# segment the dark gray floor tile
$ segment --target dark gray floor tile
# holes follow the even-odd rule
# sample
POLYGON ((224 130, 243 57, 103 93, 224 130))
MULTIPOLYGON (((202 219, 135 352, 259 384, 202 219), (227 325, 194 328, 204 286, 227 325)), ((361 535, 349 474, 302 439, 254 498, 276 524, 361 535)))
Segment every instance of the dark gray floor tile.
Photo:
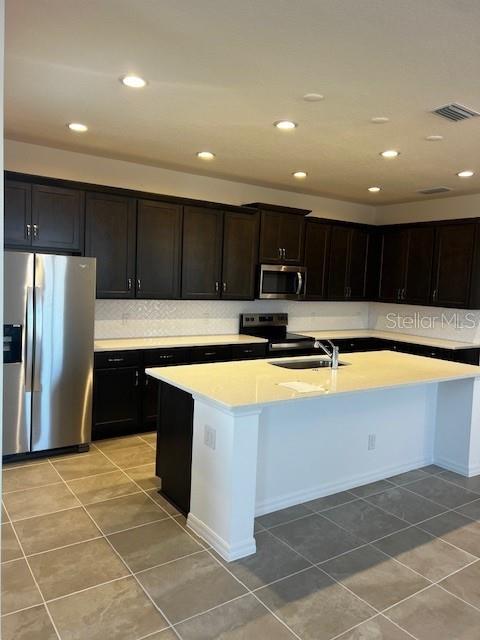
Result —
POLYGON ((206 551, 139 573, 137 577, 157 606, 164 612, 166 617, 174 624, 231 600, 246 593, 246 589, 220 564, 206 551))
POLYGON ((263 588, 256 592, 259 598, 297 634, 304 640, 328 640, 371 617, 375 612, 372 608, 354 596, 340 585, 335 583, 324 573, 312 568, 263 588))
POLYGON ((140 638, 168 626, 166 620, 154 606, 133 578, 125 578, 84 591, 56 600, 48 605, 54 621, 63 640, 131 640, 135 638, 140 638))
POLYGON ((108 539, 133 572, 141 571, 162 563, 168 562, 201 550, 203 548, 198 544, 176 523, 171 518, 157 522, 148 524, 108 536, 108 539))
POLYGON ((375 543, 373 545, 430 580, 437 581, 468 564, 476 558, 466 552, 430 535, 417 527, 412 527, 406 530, 395 533, 375 543))
POLYGON ((454 545, 480 558, 480 522, 475 522, 455 512, 449 512, 444 514, 423 522, 419 526, 431 534, 442 538, 454 545))
POLYGON ((204 539, 200 536, 195 533, 192 529, 187 526, 187 519, 182 514, 174 516, 175 521, 185 530, 187 534, 195 540, 198 544, 204 548, 211 548, 211 545, 204 539))
POLYGON ((480 500, 475 501, 457 508, 456 511, 469 518, 480 522, 480 500))
POLYGON ((449 482, 442 480, 440 476, 432 476, 432 477, 412 483, 408 485, 408 490, 412 491, 439 504, 449 508, 454 508, 473 500, 477 499, 479 496, 460 487, 449 482))
POLYGON ((22 551, 19 545, 11 524, 7 522, 1 525, 1 543, 0 550, 2 562, 13 560, 23 557, 22 551))
POLYGON ((15 528, 26 555, 42 552, 59 547, 84 541, 93 538, 101 536, 100 532, 86 512, 80 507, 15 522, 15 528))
POLYGON ((54 483, 58 483, 60 479, 54 468, 47 462, 15 468, 4 467, 2 478, 2 490, 4 494, 8 493, 12 491, 29 489, 40 486, 54 483))
POLYGON ((96 448, 102 451, 108 452, 109 451, 116 450, 127 447, 132 447, 141 445, 145 444, 143 440, 137 435, 132 435, 128 436, 124 436, 115 438, 110 438, 102 440, 97 440, 94 444, 96 448))
POLYGON ((72 494, 62 481, 61 483, 38 488, 13 492, 4 495, 3 498, 6 508, 12 521, 20 519, 49 513, 63 509, 73 508, 81 505, 78 501, 72 494))
POLYGON ((445 471, 445 469, 434 464, 433 464, 422 467, 419 469, 431 475, 437 475, 445 471))
POLYGON ((411 640, 411 636, 404 631, 400 629, 387 619, 380 615, 370 620, 363 623, 354 629, 343 634, 335 640, 411 640))
POLYGON ((420 640, 478 640, 480 625, 480 612, 436 586, 432 587, 410 598, 387 611, 385 615, 420 640))
POLYGON ((301 504, 290 507, 264 515, 257 518, 257 522, 262 526, 267 529, 304 516, 311 514, 311 510, 307 508, 304 505, 301 504))
POLYGON ((117 470, 110 473, 69 481, 67 484, 81 502, 86 505, 111 499, 134 493, 138 493, 142 490, 126 475, 121 471, 117 470))
POLYGON ((167 514, 161 507, 157 505, 147 496, 143 493, 139 493, 92 504, 86 506, 86 509, 103 532, 107 534, 155 521, 167 518, 167 514))
POLYGON ((42 603, 42 598, 36 586, 26 562, 24 558, 1 564, 1 609, 2 615, 42 603))
POLYGON ((161 481, 155 474, 155 463, 149 463, 149 464, 133 467, 126 470, 125 473, 138 485, 144 490, 157 489, 161 487, 161 481))
POLYGON ((469 477, 464 476, 450 471, 445 471, 437 476, 442 479, 460 486, 466 489, 480 494, 480 475, 469 477))
POLYGON ((448 577, 439 584, 450 592, 474 606, 480 609, 480 560, 469 566, 448 577))
POLYGON ((46 600, 60 597, 101 583, 128 575, 128 571, 122 562, 104 539, 99 539, 32 556, 29 559, 30 566, 43 595, 46 600))
POLYGON ((174 506, 167 500, 163 496, 159 494, 157 488, 152 490, 148 490, 147 493, 150 497, 152 499, 168 514, 174 516, 181 515, 177 508, 174 506))
POLYGON ((353 502, 331 509, 325 515, 339 525, 366 541, 371 541, 392 533, 408 526, 406 522, 386 512, 363 500, 358 500, 353 502))
POLYGON ((177 628, 183 640, 211 640, 215 639, 228 640, 292 640, 296 637, 262 605, 250 594, 178 625, 177 628))
POLYGON ((92 451, 81 455, 70 458, 66 457, 60 460, 51 462, 64 480, 72 480, 78 478, 96 475, 101 473, 110 472, 115 470, 115 466, 104 457, 100 452, 92 451))
POLYGON ((434 516, 446 511, 446 508, 430 501, 423 497, 399 487, 365 498, 368 502, 404 520, 413 524, 434 516))
POLYGON ((320 512, 327 509, 337 506, 356 499, 356 496, 352 493, 348 491, 344 491, 342 492, 323 497, 304 503, 305 507, 315 512, 320 512))
POLYGON ((388 481, 396 485, 401 486, 412 482, 427 478, 430 475, 424 471, 420 469, 416 469, 406 472, 387 478, 388 481))
POLYGON ((171 629, 167 629, 162 631, 161 631, 149 636, 146 640, 178 640, 179 636, 171 629))
POLYGON ((142 441, 131 446, 121 446, 114 448, 101 449, 111 462, 112 462, 122 469, 126 469, 155 462, 156 456, 155 450, 146 443, 142 441))
POLYGON ((370 496, 385 490, 391 489, 394 485, 386 480, 380 480, 375 482, 364 485, 351 489, 349 491, 358 497, 365 497, 370 496))
POLYGON ((267 530, 256 534, 256 541, 257 549, 255 554, 234 562, 226 563, 219 558, 221 562, 251 590, 258 588, 310 566, 310 563, 272 535, 267 530))
POLYGON ((325 571, 332 577, 343 584, 354 593, 377 609, 382 610, 396 603, 426 587, 430 582, 371 546, 366 546, 348 553, 322 564, 321 569, 325 571))
POLYGON ((0 637, 4 640, 57 640, 57 635, 46 610, 44 604, 6 616, 2 617, 1 622, 1 630, 0 637))
POLYGON ((363 540, 339 527, 319 514, 313 514, 308 517, 281 525, 271 530, 274 535, 312 562, 317 563, 328 559, 364 544, 363 540))

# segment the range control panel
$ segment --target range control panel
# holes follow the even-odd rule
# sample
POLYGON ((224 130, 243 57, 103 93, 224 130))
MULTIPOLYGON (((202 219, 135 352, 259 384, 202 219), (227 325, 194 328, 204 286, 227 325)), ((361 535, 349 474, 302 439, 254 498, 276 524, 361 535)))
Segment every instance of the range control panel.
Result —
POLYGON ((240 328, 263 327, 288 326, 288 313, 262 314, 240 314, 240 328))

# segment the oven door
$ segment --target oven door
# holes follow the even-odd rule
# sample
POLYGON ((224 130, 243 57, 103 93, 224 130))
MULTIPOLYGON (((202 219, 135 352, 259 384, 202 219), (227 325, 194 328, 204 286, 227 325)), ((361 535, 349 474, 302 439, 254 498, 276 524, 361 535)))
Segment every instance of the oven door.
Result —
POLYGON ((280 265, 266 265, 264 264, 260 266, 259 288, 258 298, 263 299, 288 299, 297 300, 305 297, 306 271, 306 267, 299 267, 280 265))

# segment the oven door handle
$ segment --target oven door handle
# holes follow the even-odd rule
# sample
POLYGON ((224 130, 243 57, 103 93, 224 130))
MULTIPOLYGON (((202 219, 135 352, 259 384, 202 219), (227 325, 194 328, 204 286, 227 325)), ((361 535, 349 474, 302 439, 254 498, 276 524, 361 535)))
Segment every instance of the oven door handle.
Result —
POLYGON ((299 295, 302 293, 303 283, 303 277, 301 272, 299 270, 297 273, 297 283, 296 294, 299 295))

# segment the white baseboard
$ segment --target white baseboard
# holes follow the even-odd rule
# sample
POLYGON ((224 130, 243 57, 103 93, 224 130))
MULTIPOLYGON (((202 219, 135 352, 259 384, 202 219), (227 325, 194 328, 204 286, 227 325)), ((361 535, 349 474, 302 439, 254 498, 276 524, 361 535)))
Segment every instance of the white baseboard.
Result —
POLYGON ((187 527, 193 531, 208 542, 215 551, 225 560, 229 562, 245 557, 252 554, 256 553, 256 542, 254 537, 248 540, 243 541, 234 545, 229 545, 224 539, 219 536, 202 521, 189 512, 187 519, 187 527))
MULTIPOLYGON (((431 458, 426 458, 399 465, 377 469, 371 473, 354 475, 337 482, 327 484, 323 484, 316 487, 287 494, 260 502, 256 503, 256 517, 282 509, 353 488, 383 479, 421 467, 429 465, 433 462, 431 458)), ((434 462, 440 466, 445 466, 440 462, 434 462)))
POLYGON ((457 473, 466 477, 470 477, 475 476, 480 474, 480 465, 471 466, 460 464, 447 458, 441 457, 435 457, 435 464, 448 470, 457 473))

